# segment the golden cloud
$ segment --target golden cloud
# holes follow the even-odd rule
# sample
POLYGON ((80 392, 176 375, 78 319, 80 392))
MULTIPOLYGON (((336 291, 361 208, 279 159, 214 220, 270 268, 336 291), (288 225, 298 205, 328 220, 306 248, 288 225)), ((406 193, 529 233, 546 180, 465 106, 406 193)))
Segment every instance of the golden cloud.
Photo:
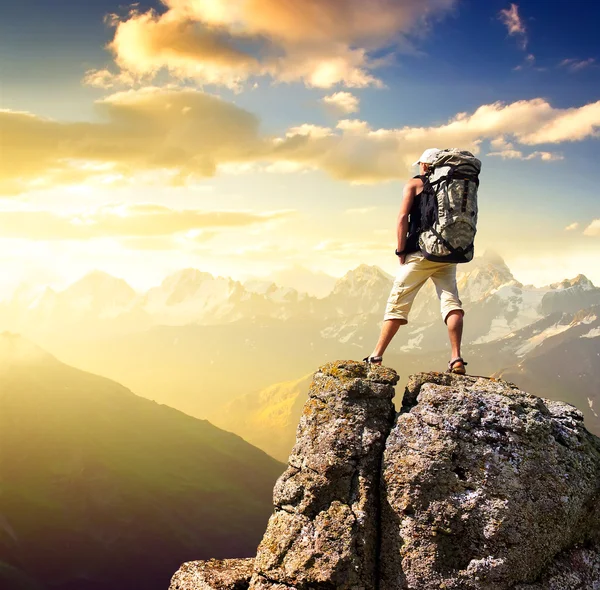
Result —
POLYGON ((129 19, 118 24, 114 39, 108 47, 114 52, 116 61, 123 72, 130 72, 137 76, 153 77, 163 66, 176 76, 200 79, 204 82, 234 86, 251 74, 259 72, 258 61, 247 53, 235 47, 233 40, 226 30, 204 27, 198 22, 181 15, 177 12, 171 11, 162 16, 151 10, 144 14, 132 13, 129 19))
MULTIPOLYGON (((282 81, 303 80, 307 85, 328 88, 339 83, 352 87, 381 84, 370 72, 379 62, 368 57, 370 52, 388 47, 392 41, 399 41, 426 21, 445 14, 458 0, 350 0, 232 0, 161 0, 168 10, 162 13, 152 10, 142 13, 135 9, 124 20, 114 19, 116 30, 113 41, 109 45, 118 66, 135 77, 151 77, 164 68, 177 77, 194 79, 202 83, 215 83, 235 87, 251 76, 269 76, 282 81)), ((106 80, 112 83, 110 76, 88 73, 88 82, 99 84, 106 80)))
MULTIPOLYGON (((358 182, 374 182, 405 177, 407 169, 423 150, 431 145, 460 146, 477 154, 480 150, 481 141, 485 139, 497 140, 495 145, 500 145, 500 139, 505 135, 513 136, 516 141, 529 145, 579 140, 594 136, 600 124, 600 102, 573 109, 556 109, 543 99, 534 99, 527 101, 518 101, 510 104, 496 103, 479 107, 472 115, 460 113, 446 124, 435 127, 406 127, 398 129, 371 129, 366 122, 354 121, 338 124, 338 133, 307 133, 290 134, 275 146, 275 157, 300 162, 323 169, 336 178, 358 182)), ((560 155, 544 151, 538 151, 526 156, 514 149, 513 157, 548 160, 562 159, 560 155)))
POLYGON ((348 92, 338 92, 331 95, 325 96, 322 100, 322 102, 343 113, 348 114, 356 112, 359 110, 359 98, 348 92))
POLYGON ((577 141, 592 136, 600 125, 600 101, 577 108, 573 108, 561 110, 557 109, 551 109, 552 116, 540 127, 536 129, 532 129, 530 133, 523 134, 520 139, 523 143, 531 145, 542 143, 557 143, 565 141, 577 141))
POLYGON ((257 118, 250 113, 212 95, 198 91, 146 88, 141 90, 117 93, 98 102, 95 106, 106 123, 77 123, 52 121, 27 113, 0 110, 0 133, 4 150, 0 162, 0 194, 13 194, 34 188, 36 183, 41 186, 78 183, 87 179, 108 174, 130 176, 144 170, 173 170, 186 179, 214 176, 219 163, 243 161, 255 158, 261 153, 263 141, 259 138, 257 118))
POLYGON ((383 37, 388 39, 399 32, 407 32, 417 23, 433 13, 443 12, 455 4, 454 0, 372 0, 368 3, 358 0, 269 0, 163 0, 164 4, 172 11, 210 24, 238 28, 253 34, 259 34, 292 41, 307 41, 311 43, 327 40, 351 43, 364 42, 383 37))
POLYGON ((558 109, 541 99, 484 105, 471 114, 461 113, 440 126, 372 129, 366 121, 341 120, 335 129, 306 124, 290 128, 278 138, 260 134, 258 119, 250 113, 213 95, 194 90, 147 88, 117 93, 98 102, 96 106, 104 123, 76 123, 47 120, 27 113, 0 111, 0 134, 3 139, 3 156, 0 160, 0 194, 12 194, 46 186, 84 182, 96 179, 127 179, 149 171, 168 172, 172 184, 181 185, 222 171, 292 171, 319 169, 338 179, 354 182, 375 182, 404 178, 411 163, 429 146, 458 146, 479 153, 482 140, 491 140, 496 155, 529 159, 554 160, 562 157, 549 151, 537 151, 525 156, 516 144, 533 145, 581 140, 595 136, 600 125, 600 101, 577 108, 558 109))
POLYGON ((585 229, 583 233, 587 236, 597 237, 600 236, 600 218, 598 219, 594 219, 585 229))
POLYGON ((130 242, 137 245, 141 249, 149 248, 152 243, 152 249, 161 249, 168 242, 167 237, 177 233, 206 228, 240 227, 269 222, 289 216, 291 211, 279 211, 259 214, 248 212, 224 211, 178 210, 152 204, 128 205, 105 205, 99 209, 63 216, 48 211, 16 210, 0 211, 0 234, 5 238, 20 238, 40 240, 81 240, 104 237, 131 238, 130 242))
POLYGON ((108 89, 123 85, 128 86, 132 86, 137 82, 137 78, 127 71, 122 71, 117 74, 115 74, 105 68, 100 70, 92 69, 86 71, 83 82, 86 85, 98 88, 108 89))

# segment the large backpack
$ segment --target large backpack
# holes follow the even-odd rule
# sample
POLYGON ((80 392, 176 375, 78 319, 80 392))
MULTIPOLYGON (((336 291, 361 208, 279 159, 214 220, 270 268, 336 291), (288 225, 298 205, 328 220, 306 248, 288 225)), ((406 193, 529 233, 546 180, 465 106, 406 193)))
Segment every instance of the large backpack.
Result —
POLYGON ((477 197, 481 162, 470 152, 452 148, 440 151, 431 165, 428 174, 421 177, 424 184, 421 200, 421 225, 418 243, 423 256, 431 261, 465 263, 473 260, 474 250, 474 240, 477 229, 478 208, 477 197))

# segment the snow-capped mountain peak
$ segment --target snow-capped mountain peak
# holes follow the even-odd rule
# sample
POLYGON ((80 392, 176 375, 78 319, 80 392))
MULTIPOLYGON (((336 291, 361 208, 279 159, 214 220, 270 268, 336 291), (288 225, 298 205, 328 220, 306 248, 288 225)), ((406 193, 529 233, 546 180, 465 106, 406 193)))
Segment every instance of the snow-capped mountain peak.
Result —
POLYGON ((234 293, 238 294, 243 288, 241 284, 231 278, 215 277, 212 274, 189 268, 177 272, 165 278, 160 286, 152 288, 147 292, 144 298, 144 307, 150 313, 160 313, 169 309, 179 308, 178 315, 187 313, 190 317, 194 317, 193 310, 205 310, 210 307, 215 307, 227 301, 234 293))
POLYGON ((244 288, 250 292, 262 295, 270 294, 277 290, 278 288, 275 282, 270 281, 266 280, 254 279, 248 279, 243 284, 244 288))
POLYGON ((244 289, 251 293, 262 295, 269 300, 275 302, 293 302, 308 298, 307 293, 301 293, 290 287, 284 287, 278 286, 275 282, 263 281, 256 279, 249 279, 243 283, 244 289))
POLYGON ((393 277, 377 266, 371 266, 366 264, 362 264, 347 273, 344 276, 337 280, 331 295, 335 296, 342 293, 346 295, 353 295, 362 294, 366 288, 378 286, 385 284, 387 288, 390 288, 393 277))
POLYGON ((137 293, 126 281, 99 270, 95 270, 87 274, 61 292, 62 296, 78 298, 79 297, 91 297, 96 300, 108 299, 112 302, 117 302, 124 304, 129 302, 137 297, 137 293))
POLYGON ((194 268, 186 268, 178 271, 166 277, 161 283, 160 288, 172 291, 179 288, 185 289, 187 286, 191 289, 195 288, 203 282, 216 279, 213 275, 207 272, 204 272, 194 268))
POLYGON ((521 288, 522 284, 517 281, 502 258, 494 252, 488 251, 481 258, 477 258, 460 268, 457 277, 459 291, 462 299, 475 302, 495 294, 503 288, 521 288))
POLYGON ((592 290, 596 288, 590 279, 588 279, 584 274, 578 274, 575 278, 571 279, 566 279, 560 282, 551 284, 550 288, 557 290, 576 289, 584 291, 588 291, 592 290))
POLYGON ((591 281, 583 275, 579 274, 575 278, 566 280, 550 285, 542 301, 542 309, 543 313, 548 314, 557 311, 570 312, 574 312, 591 306, 600 304, 600 288, 595 287, 591 281))

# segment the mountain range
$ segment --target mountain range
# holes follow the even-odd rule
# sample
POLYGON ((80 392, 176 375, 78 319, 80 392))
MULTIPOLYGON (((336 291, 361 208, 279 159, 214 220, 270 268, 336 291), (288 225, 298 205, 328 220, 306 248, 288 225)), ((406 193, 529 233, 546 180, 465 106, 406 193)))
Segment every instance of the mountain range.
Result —
MULTIPOLYGON (((356 341, 372 323, 374 315, 380 322, 393 277, 379 268, 362 264, 335 281, 327 294, 319 298, 302 291, 255 279, 244 283, 190 268, 179 271, 165 278, 161 284, 139 294, 123 280, 99 271, 92 272, 59 293, 48 287, 37 293, 28 288, 17 289, 12 298, 0 303, 0 323, 7 329, 44 339, 60 333, 62 339, 85 339, 129 334, 159 326, 222 325, 251 320, 308 321, 319 325, 321 336, 343 342, 356 341)), ((459 292, 471 318, 465 336, 469 342, 482 343, 496 339, 554 312, 573 312, 600 303, 600 291, 583 275, 541 288, 524 285, 517 281, 501 258, 491 252, 458 269, 459 292)), ((439 322, 439 313, 433 284, 427 284, 417 299, 411 313, 409 328, 399 335, 403 347, 413 350, 435 349, 435 343, 428 342, 421 328, 417 333, 413 328, 439 322)))
MULTIPOLYGON (((59 293, 49 290, 34 298, 25 290, 0 306, 0 325, 25 334, 69 364, 116 380, 137 393, 236 432, 283 460, 292 436, 288 434, 261 441, 260 424, 272 424, 276 431, 284 408, 298 407, 300 382, 320 363, 340 358, 359 359, 370 353, 377 338, 393 277, 379 268, 362 264, 335 281, 327 294, 319 297, 289 287, 263 280, 249 279, 244 283, 192 269, 182 269, 145 293, 137 293, 121 280, 96 271, 59 293), (292 397, 283 402, 287 390, 292 397), (235 408, 247 408, 244 415, 235 408)), ((552 347, 518 344, 533 329, 540 330, 535 343, 554 342, 560 330, 564 340, 577 332, 566 328, 572 315, 584 314, 600 303, 600 290, 582 275, 540 288, 520 283, 499 255, 489 252, 458 268, 459 293, 466 311, 463 352, 472 374, 505 374, 517 381, 527 378, 529 391, 548 397, 525 371, 537 357, 536 373, 547 376, 552 385, 559 383, 556 361, 540 353, 552 347)), ((449 355, 447 332, 440 316, 439 303, 432 283, 427 283, 417 297, 407 325, 400 330, 386 352, 384 363, 397 369, 403 378, 418 371, 445 370, 449 355)), ((599 339, 587 337, 580 353, 569 360, 568 374, 591 376, 581 401, 592 431, 595 412, 600 404, 597 384, 587 366, 595 361, 599 339)), ((293 426, 295 417, 286 418, 293 426)))

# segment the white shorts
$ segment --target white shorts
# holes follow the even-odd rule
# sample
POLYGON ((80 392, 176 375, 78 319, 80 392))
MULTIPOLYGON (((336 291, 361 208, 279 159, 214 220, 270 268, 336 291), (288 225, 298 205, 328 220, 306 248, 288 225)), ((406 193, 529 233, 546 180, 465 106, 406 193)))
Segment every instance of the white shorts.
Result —
POLYGON ((464 312, 459 298, 456 280, 456 263, 447 263, 433 262, 426 259, 420 252, 407 254, 404 265, 401 265, 395 278, 391 292, 387 302, 384 319, 401 319, 403 324, 408 323, 408 316, 416 295, 420 289, 429 278, 433 280, 441 306, 441 312, 444 322, 451 311, 459 310, 464 312))

